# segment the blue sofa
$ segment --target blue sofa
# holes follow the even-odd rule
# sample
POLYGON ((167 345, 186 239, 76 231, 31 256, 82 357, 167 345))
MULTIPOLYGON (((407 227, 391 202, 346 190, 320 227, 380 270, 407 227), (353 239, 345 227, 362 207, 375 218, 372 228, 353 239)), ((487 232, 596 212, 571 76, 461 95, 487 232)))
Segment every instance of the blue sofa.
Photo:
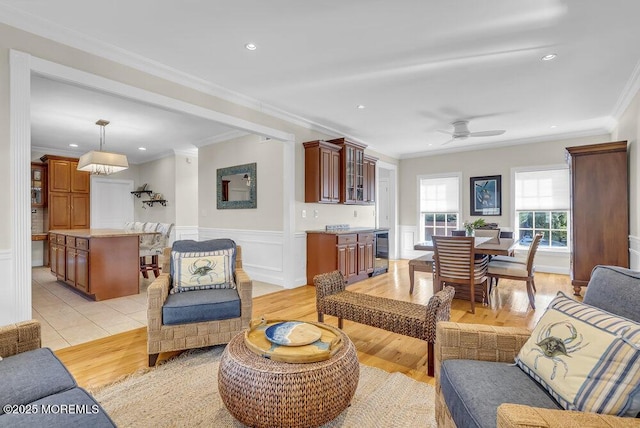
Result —
POLYGON ((6 326, 0 328, 0 412, 0 427, 40 427, 55 428, 78 427, 116 427, 114 423, 95 399, 83 389, 79 387, 73 377, 62 363, 49 348, 40 348, 40 324, 36 319, 6 326))
MULTIPOLYGON (((564 410, 552 396, 527 374, 513 363, 521 348, 529 338, 531 332, 524 328, 515 328, 443 322, 437 325, 435 348, 436 416, 439 427, 523 427, 542 426, 546 427, 587 426, 640 426, 640 419, 564 410)), ((640 321, 640 272, 612 266, 595 266, 582 303, 634 321, 640 321)))

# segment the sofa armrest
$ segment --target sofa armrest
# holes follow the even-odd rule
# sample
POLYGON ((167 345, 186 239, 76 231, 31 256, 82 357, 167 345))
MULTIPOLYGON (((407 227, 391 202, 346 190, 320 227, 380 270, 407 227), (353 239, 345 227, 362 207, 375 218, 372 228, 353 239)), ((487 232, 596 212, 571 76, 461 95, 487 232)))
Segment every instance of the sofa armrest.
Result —
POLYGON ((41 328, 39 320, 29 320, 0 327, 0 357, 8 357, 20 353, 40 348, 41 346, 41 328))
POLYGON ((147 309, 148 330, 159 330, 162 323, 162 308, 166 299, 167 299, 169 291, 170 277, 169 273, 161 273, 149 286, 147 290, 147 300, 148 304, 147 309))
POLYGON ((634 418, 624 418, 613 416, 573 411, 548 409, 538 408, 515 404, 506 403, 499 406, 497 412, 497 428, 552 427, 556 427, 560 428, 569 427, 638 427, 638 419, 634 418))
POLYGON ((531 332, 527 328, 509 327, 502 327, 474 324, 468 324, 442 321, 437 323, 435 346, 435 364, 436 384, 439 380, 440 366, 441 362, 450 359, 464 359, 513 363, 516 356, 529 337, 531 332))

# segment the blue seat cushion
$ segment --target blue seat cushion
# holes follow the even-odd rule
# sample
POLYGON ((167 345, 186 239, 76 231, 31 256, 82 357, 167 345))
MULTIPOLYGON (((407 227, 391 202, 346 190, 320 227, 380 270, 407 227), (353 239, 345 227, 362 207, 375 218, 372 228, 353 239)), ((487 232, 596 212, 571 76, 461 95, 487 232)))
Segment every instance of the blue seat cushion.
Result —
POLYGON ((2 407, 7 404, 18 405, 30 403, 44 397, 74 388, 77 384, 74 378, 49 348, 40 348, 4 358, 0 363, 0 377, 2 386, 0 388, 0 415, 4 414, 2 407))
POLYGON ((237 289, 207 289, 174 294, 169 294, 163 306, 163 325, 174 325, 238 318, 241 316, 241 304, 237 289))
POLYGON ((440 384, 445 401, 454 421, 458 427, 496 427, 497 409, 500 404, 507 403, 522 404, 539 408, 562 409, 558 403, 536 382, 532 379, 518 367, 512 364, 470 360, 447 360, 442 363, 440 384))
POLYGON ((100 405, 82 388, 77 387, 72 389, 47 396, 30 404, 30 409, 37 409, 37 413, 20 413, 4 414, 0 416, 0 427, 23 428, 41 427, 52 428, 83 427, 102 428, 115 427, 115 424, 100 405))

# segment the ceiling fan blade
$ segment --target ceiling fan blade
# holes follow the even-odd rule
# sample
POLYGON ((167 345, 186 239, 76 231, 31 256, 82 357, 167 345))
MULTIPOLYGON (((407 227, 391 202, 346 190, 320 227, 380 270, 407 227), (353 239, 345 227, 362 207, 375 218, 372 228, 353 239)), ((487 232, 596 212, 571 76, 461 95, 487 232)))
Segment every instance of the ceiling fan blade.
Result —
POLYGON ((451 138, 450 140, 446 141, 445 142, 441 144, 443 146, 448 144, 456 140, 456 138, 451 138))
POLYGON ((452 136, 452 133, 448 131, 440 130, 439 129, 435 131, 437 132, 451 136, 452 136))
POLYGON ((471 137, 479 137, 496 136, 504 134, 507 131, 503 130, 490 130, 492 131, 487 131, 473 132, 468 135, 471 137))

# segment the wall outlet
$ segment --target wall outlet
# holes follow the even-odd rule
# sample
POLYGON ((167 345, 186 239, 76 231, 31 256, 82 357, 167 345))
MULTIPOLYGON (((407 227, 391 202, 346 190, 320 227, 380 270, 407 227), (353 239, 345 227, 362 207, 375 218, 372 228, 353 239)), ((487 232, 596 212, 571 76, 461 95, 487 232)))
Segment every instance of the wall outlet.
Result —
POLYGON ((319 213, 318 210, 314 210, 314 218, 318 218, 319 217, 319 213))
POLYGON ((307 214, 305 209, 304 208, 301 212, 301 216, 302 218, 306 218, 306 216, 307 214))

